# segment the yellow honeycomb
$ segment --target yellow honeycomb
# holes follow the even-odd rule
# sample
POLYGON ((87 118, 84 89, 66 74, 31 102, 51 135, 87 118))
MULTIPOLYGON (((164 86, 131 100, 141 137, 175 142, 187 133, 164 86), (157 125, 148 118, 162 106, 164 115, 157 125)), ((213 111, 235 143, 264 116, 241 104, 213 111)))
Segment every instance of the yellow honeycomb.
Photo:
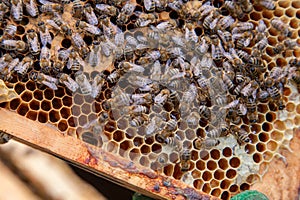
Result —
MULTIPOLYGON (((124 91, 129 94, 135 93, 136 89, 130 82, 128 76, 121 77, 117 84, 107 81, 106 80, 97 98, 77 92, 73 93, 62 85, 57 85, 57 91, 42 84, 38 84, 27 75, 32 71, 41 71, 39 56, 32 56, 33 62, 32 67, 23 78, 13 72, 11 79, 5 83, 16 92, 17 98, 0 104, 1 107, 11 110, 34 121, 50 125, 58 129, 62 134, 74 137, 142 165, 170 177, 180 180, 197 189, 222 199, 227 199, 240 192, 249 189, 251 185, 260 179, 268 169, 268 165, 275 156, 284 159, 278 152, 282 148, 289 148, 289 143, 293 136, 293 132, 300 124, 299 86, 290 81, 284 86, 283 97, 286 109, 278 110, 277 105, 271 101, 259 102, 257 106, 258 118, 256 123, 250 123, 248 118, 244 116, 235 126, 243 129, 247 132, 251 142, 241 145, 232 133, 218 139, 220 144, 211 148, 195 148, 195 141, 199 138, 205 138, 213 125, 209 120, 202 120, 196 125, 189 123, 183 119, 173 103, 168 102, 161 106, 156 105, 146 106, 148 110, 146 113, 150 120, 157 116, 163 117, 167 122, 174 118, 178 123, 172 134, 176 136, 182 146, 177 148, 189 149, 191 157, 187 171, 182 170, 181 156, 182 150, 174 151, 174 146, 167 145, 157 139, 158 133, 147 135, 146 124, 136 127, 131 124, 132 120, 127 117, 129 111, 123 111, 114 100, 120 95, 119 90, 124 91), (108 118, 99 130, 91 129, 88 125, 106 113, 108 113, 108 118)), ((253 2, 253 10, 238 20, 242 22, 252 22, 256 27, 259 20, 263 20, 267 27, 267 47, 262 57, 266 64, 266 74, 277 66, 284 68, 294 59, 300 57, 300 30, 299 26, 300 10, 300 4, 298 0, 287 1, 281 0, 274 2, 276 9, 272 10, 267 9, 260 5, 259 1, 253 2), (282 34, 271 25, 271 19, 279 18, 287 25, 292 32, 290 39, 296 42, 298 46, 293 49, 287 49, 276 55, 273 50, 279 43, 283 44, 286 39, 282 34)), ((31 17, 25 12, 21 21, 14 21, 12 17, 8 17, 6 21, 2 21, 0 32, 2 36, 8 23, 16 25, 16 31, 15 40, 26 40, 26 34, 29 29, 34 28, 40 19, 51 19, 51 15, 41 14, 41 18, 31 17)), ((86 62, 86 66, 80 66, 85 76, 91 81, 101 72, 107 77, 115 72, 118 66, 114 66, 111 56, 106 57, 102 55, 101 59, 102 63, 100 67, 93 67, 86 62)), ((50 28, 50 33, 53 39, 51 46, 51 61, 54 62, 58 48, 70 49, 73 45, 71 39, 55 30, 50 28)), ((177 20, 180 26, 179 30, 184 32, 182 14, 167 7, 163 12, 159 12, 158 21, 177 20)), ((142 29, 135 29, 136 16, 131 16, 129 22, 119 27, 128 36, 147 35, 142 29)), ((77 30, 75 26, 77 20, 71 13, 75 1, 63 6, 65 11, 62 15, 62 19, 69 23, 71 29, 77 30)), ((80 33, 90 51, 93 47, 93 40, 102 40, 88 34, 80 33)), ((231 13, 224 7, 224 1, 212 1, 213 5, 225 16, 231 13)), ((139 0, 130 2, 136 4, 135 11, 146 12, 144 2, 139 0)), ((196 24, 195 30, 199 37, 211 34, 204 31, 201 24, 196 24)), ((24 52, 13 52, 1 48, 1 54, 10 53, 20 59, 24 57, 24 52)), ((178 92, 181 97, 189 87, 189 83, 179 83, 183 86, 178 92)), ((183 3, 190 9, 202 5, 198 2, 183 3)), ((252 40, 250 45, 243 49, 250 54, 255 44, 252 40)), ((94 7, 99 1, 78 1, 82 5, 89 3, 94 7)), ((62 72, 70 74, 73 79, 75 72, 67 69, 62 72)), ((213 104, 210 108, 213 114, 219 111, 213 104)), ((132 60, 138 61, 139 55, 134 55, 132 60)), ((195 104, 190 107, 199 109, 200 104, 195 104)), ((110 21, 115 22, 117 16, 113 16, 110 21)), ((6 10, 4 18, 10 13, 6 10)), ((117 8, 121 11, 121 3, 117 8)))

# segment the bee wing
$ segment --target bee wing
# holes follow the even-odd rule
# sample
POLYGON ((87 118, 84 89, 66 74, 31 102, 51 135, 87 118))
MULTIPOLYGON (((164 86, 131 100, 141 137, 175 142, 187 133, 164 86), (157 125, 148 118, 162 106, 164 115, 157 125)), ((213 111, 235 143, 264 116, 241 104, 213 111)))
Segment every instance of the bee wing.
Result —
POLYGON ((144 6, 147 11, 151 11, 152 5, 153 5, 152 0, 144 0, 143 3, 144 1, 144 6))
POLYGON ((53 4, 54 3, 46 0, 38 0, 41 4, 45 5, 49 4, 53 4))
POLYGON ((131 68, 132 66, 131 71, 140 72, 141 73, 145 71, 143 70, 145 70, 143 66, 132 63, 131 64, 131 68))
POLYGON ((101 32, 99 28, 95 26, 88 24, 86 24, 86 27, 84 29, 89 32, 96 35, 99 35, 101 32))
POLYGON ((33 0, 30 0, 30 2, 25 3, 25 0, 24 2, 26 10, 30 16, 34 17, 37 16, 38 12, 37 13, 38 9, 36 5, 33 0))
POLYGON ((52 20, 46 20, 47 25, 48 24, 57 30, 61 30, 59 26, 52 20))
POLYGON ((68 62, 67 63, 67 68, 70 69, 71 69, 72 65, 73 67, 74 59, 73 58, 69 58, 68 62))
POLYGON ((14 68, 18 65, 19 61, 19 58, 15 58, 15 59, 10 62, 12 63, 9 63, 8 68, 8 72, 11 72, 13 69, 14 68))
POLYGON ((142 27, 149 25, 151 22, 151 20, 146 20, 140 23, 141 28, 142 27))
POLYGON ((55 83, 46 81, 42 81, 43 84, 54 90, 57 90, 58 89, 55 83))
POLYGON ((211 22, 209 26, 212 31, 216 26, 219 20, 219 18, 217 18, 215 19, 211 22))
POLYGON ((84 13, 89 24, 93 25, 97 25, 98 24, 98 20, 94 12, 92 12, 90 13, 84 10, 84 13))
POLYGON ((123 45, 125 40, 124 35, 124 33, 120 30, 122 29, 117 28, 117 34, 115 36, 115 43, 118 47, 119 46, 123 45))
POLYGON ((95 8, 96 6, 96 10, 97 9, 100 11, 107 11, 107 10, 109 6, 105 4, 96 4, 95 8))

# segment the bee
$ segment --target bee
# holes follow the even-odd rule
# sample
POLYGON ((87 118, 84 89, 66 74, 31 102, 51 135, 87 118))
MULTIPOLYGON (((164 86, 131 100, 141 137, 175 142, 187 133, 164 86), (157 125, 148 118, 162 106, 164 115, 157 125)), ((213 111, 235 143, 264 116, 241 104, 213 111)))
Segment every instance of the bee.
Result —
POLYGON ((137 11, 133 13, 137 16, 138 16, 138 18, 135 23, 135 27, 144 27, 149 25, 150 24, 155 23, 158 17, 156 14, 148 13, 147 14, 145 13, 139 12, 137 11))
POLYGON ((208 30, 213 30, 217 25, 217 23, 220 17, 220 13, 217 11, 215 10, 211 12, 208 16, 204 18, 203 25, 204 28, 208 30))
POLYGON ((184 149, 182 153, 181 151, 180 160, 180 164, 182 173, 183 172, 185 172, 189 170, 191 164, 190 163, 191 158, 191 154, 190 150, 186 149, 184 149))
POLYGON ((73 48, 70 52, 69 57, 69 59, 66 66, 68 67, 66 68, 76 71, 80 70, 81 67, 85 65, 85 63, 82 59, 74 49, 73 48))
POLYGON ((105 4, 96 4, 95 9, 98 12, 104 15, 112 16, 116 16, 118 12, 117 8, 116 7, 105 4))
POLYGON ((218 30, 222 32, 221 30, 224 30, 232 26, 235 21, 235 20, 232 16, 228 15, 229 16, 225 16, 220 19, 217 24, 218 30))
POLYGON ((76 49, 80 52, 79 53, 82 57, 86 57, 89 52, 89 49, 83 39, 80 35, 79 33, 73 33, 71 36, 71 40, 76 49))
POLYGON ((86 76, 82 71, 79 71, 75 73, 75 80, 79 86, 82 93, 82 94, 86 95, 90 95, 92 90, 92 87, 88 80, 86 76))
POLYGON ((40 31, 39 30, 40 39, 43 47, 44 46, 47 44, 51 44, 52 43, 52 39, 48 29, 44 22, 43 21, 39 21, 41 22, 38 22, 38 27, 40 31))
POLYGON ((274 1, 270 0, 260 0, 259 3, 261 5, 266 8, 270 10, 275 10, 276 9, 276 5, 275 5, 274 1))
POLYGON ((167 139, 170 138, 172 136, 173 132, 166 129, 164 129, 161 131, 157 134, 156 134, 155 138, 157 142, 162 143, 166 143, 168 144, 172 142, 172 140, 167 139))
POLYGON ((149 12, 153 12, 155 9, 155 2, 157 1, 153 0, 143 0, 144 5, 145 9, 149 12))
POLYGON ((294 58, 290 60, 289 63, 291 67, 295 67, 299 68, 300 66, 300 59, 294 58))
POLYGON ((61 74, 60 73, 58 77, 59 83, 60 83, 67 87, 71 92, 76 92, 79 87, 79 86, 76 81, 71 78, 68 74, 62 73, 61 74))
POLYGON ((113 100, 115 104, 116 103, 118 107, 123 106, 127 106, 133 103, 132 99, 131 98, 131 94, 130 94, 123 92, 120 88, 116 88, 118 89, 116 90, 112 93, 113 100))
POLYGON ((199 149, 197 150, 204 149, 209 149, 219 145, 220 144, 220 140, 219 140, 215 138, 198 138, 194 141, 194 145, 195 149, 199 149))
POLYGON ((234 86, 233 82, 232 81, 225 72, 224 74, 223 72, 223 74, 222 78, 228 90, 233 90, 234 86))
POLYGON ((281 43, 279 44, 277 44, 273 49, 273 51, 275 55, 278 54, 279 54, 284 51, 285 48, 283 44, 281 43))
POLYGON ((98 27, 87 23, 83 21, 77 20, 75 26, 78 28, 83 30, 88 33, 92 35, 100 35, 101 31, 98 27))
POLYGON ((91 50, 89 54, 87 59, 89 64, 93 67, 95 67, 99 65, 101 56, 101 51, 100 42, 98 41, 93 41, 92 49, 91 50))
POLYGON ((131 98, 132 98, 134 106, 135 105, 141 105, 145 104, 148 105, 152 103, 152 95, 148 93, 143 94, 143 93, 141 94, 132 94, 131 98))
POLYGON ((239 2, 240 4, 240 6, 242 10, 243 11, 247 13, 251 12, 253 10, 253 6, 251 2, 248 0, 243 0, 239 2))
POLYGON ((42 70, 45 74, 46 72, 48 73, 50 72, 51 64, 50 60, 51 56, 50 49, 48 47, 44 46, 43 46, 41 51, 39 61, 40 61, 40 65, 42 69, 42 70))
POLYGON ((161 88, 160 86, 157 82, 153 82, 153 83, 146 84, 142 86, 140 86, 138 90, 141 92, 149 92, 153 94, 158 94, 160 92, 161 88))
POLYGON ((58 50, 55 51, 59 53, 55 54, 56 55, 55 60, 53 63, 53 69, 57 72, 61 72, 65 66, 66 63, 69 57, 70 53, 70 51, 62 49, 60 50, 56 49, 58 50))
POLYGON ((196 33, 194 27, 193 29, 193 24, 189 23, 186 23, 185 28, 185 40, 189 42, 193 42, 194 44, 198 42, 198 37, 196 33))
POLYGON ((8 142, 13 136, 3 131, 0 131, 0 144, 4 144, 8 142))
POLYGON ((195 127, 196 126, 199 124, 200 116, 198 112, 192 112, 187 116, 186 120, 189 126, 195 127))
POLYGON ((130 125, 134 127, 138 127, 148 122, 149 120, 147 115, 143 114, 138 116, 133 116, 130 121, 130 125))
POLYGON ((13 60, 12 56, 9 54, 7 53, 3 55, 0 59, 0 70, 6 68, 9 63, 13 60))
POLYGON ((54 4, 46 4, 41 6, 39 10, 41 11, 39 12, 50 14, 57 12, 63 13, 64 9, 64 7, 62 5, 53 3, 54 4))
POLYGON ((139 44, 138 43, 137 39, 132 36, 128 35, 127 35, 125 39, 126 41, 126 45, 129 45, 135 47, 139 44))
POLYGON ((199 112, 200 116, 206 120, 209 120, 211 117, 211 113, 210 109, 206 106, 204 105, 200 105, 199 108, 199 112))
POLYGON ((14 58, 16 59, 12 59, 5 68, 0 69, 1 75, 1 77, 0 78, 4 80, 5 81, 10 80, 11 78, 11 74, 13 70, 15 67, 16 66, 17 66, 19 62, 19 58, 14 58))
POLYGON ((220 61, 223 57, 223 53, 225 52, 221 44, 220 42, 218 46, 215 46, 213 43, 211 46, 211 50, 212 58, 217 61, 220 61))
POLYGON ((254 45, 254 48, 256 48, 261 51, 265 50, 266 46, 267 48, 268 42, 268 41, 266 37, 263 38, 254 45))
POLYGON ((243 116, 247 114, 248 110, 247 111, 247 106, 245 104, 241 103, 239 104, 238 105, 237 109, 237 113, 239 116, 243 116))
POLYGON ((28 69, 32 66, 33 62, 33 60, 28 56, 26 56, 26 58, 25 56, 21 62, 19 62, 19 64, 15 66, 14 71, 16 71, 19 75, 23 76, 27 73, 28 69))
POLYGON ((252 22, 239 22, 236 24, 239 32, 246 31, 248 31, 253 30, 254 26, 252 22))
POLYGON ((92 84, 91 83, 92 88, 91 95, 93 98, 97 98, 98 97, 105 82, 105 80, 102 76, 101 74, 97 74, 94 78, 92 84))
POLYGON ((34 81, 35 81, 40 84, 43 84, 54 90, 55 90, 59 89, 57 87, 58 80, 57 79, 50 76, 42 73, 40 72, 36 72, 32 71, 31 73, 30 71, 29 78, 32 79, 34 81))
POLYGON ((289 39, 285 40, 284 41, 284 45, 289 49, 293 49, 298 46, 299 46, 297 42, 289 39))
POLYGON ((11 15, 13 19, 13 20, 17 22, 22 21, 23 17, 23 5, 22 0, 12 0, 11 3, 11 15))
POLYGON ((130 105, 132 106, 128 106, 124 108, 125 112, 124 110, 125 113, 129 113, 130 116, 136 116, 148 113, 149 111, 149 110, 146 106, 140 105, 130 105))
POLYGON ((263 20, 259 20, 259 22, 256 28, 255 28, 258 33, 265 33, 267 29, 267 27, 263 20))
POLYGON ((290 37, 292 36, 292 32, 289 30, 288 25, 283 22, 283 21, 278 18, 275 18, 271 20, 271 25, 276 29, 281 32, 284 36, 290 37))
POLYGON ((159 51, 154 51, 156 50, 152 51, 148 53, 144 57, 140 57, 138 61, 138 64, 143 65, 143 64, 152 63, 159 59, 161 55, 159 51))
POLYGON ((2 24, 3 20, 3 18, 6 12, 7 13, 9 11, 9 7, 3 3, 1 3, 0 6, 0 24, 2 24))
POLYGON ((66 36, 70 36, 72 35, 72 31, 69 26, 66 22, 62 20, 61 16, 56 13, 54 13, 55 17, 54 16, 53 20, 47 20, 48 23, 56 29, 66 36))
POLYGON ((263 102, 267 101, 269 97, 269 93, 268 92, 264 90, 260 90, 258 94, 258 97, 259 101, 263 102))
POLYGON ((229 122, 228 124, 225 120, 222 120, 219 125, 218 129, 220 130, 220 136, 222 137, 228 135, 229 131, 230 132, 229 128, 230 130, 229 126, 229 122))
POLYGON ((21 40, 2 40, 1 46, 3 49, 11 51, 16 50, 20 52, 24 52, 27 48, 27 46, 25 42, 21 40))
POLYGON ((73 1, 72 10, 72 16, 76 18, 81 18, 83 14, 83 10, 84 10, 83 6, 81 2, 81 0, 75 0, 73 1))
POLYGON ((15 25, 11 24, 10 24, 6 26, 4 30, 4 32, 2 38, 5 39, 13 39, 16 33, 17 29, 17 27, 15 25))
POLYGON ((36 17, 39 13, 39 12, 36 1, 34 0, 25 0, 23 1, 27 12, 31 17, 36 17))
POLYGON ((112 83, 116 83, 119 79, 121 76, 120 72, 117 70, 113 72, 109 75, 108 76, 107 78, 108 82, 112 83))
POLYGON ((120 13, 119 14, 117 18, 117 21, 116 21, 118 25, 124 25, 128 21, 130 16, 132 15, 134 10, 136 6, 136 5, 129 2, 127 2, 122 8, 120 13))
POLYGON ((161 131, 161 127, 163 123, 163 121, 160 117, 156 116, 152 117, 149 123, 146 127, 145 130, 146 128, 146 137, 149 137, 155 134, 156 132, 161 131))
POLYGON ((37 33, 32 29, 29 29, 27 32, 26 37, 29 44, 29 51, 33 54, 31 55, 35 55, 35 56, 39 54, 40 52, 40 45, 38 39, 37 33))
POLYGON ((160 90, 162 91, 154 97, 154 102, 157 104, 164 105, 167 101, 168 97, 169 99, 170 94, 170 90, 166 89, 162 89, 164 90, 160 90))
POLYGON ((231 122, 235 124, 240 124, 241 122, 241 118, 238 114, 236 110, 232 109, 229 109, 227 113, 227 118, 230 119, 231 122))
POLYGON ((218 128, 213 128, 213 129, 207 132, 206 131, 206 136, 209 138, 219 138, 221 135, 221 130, 218 128))
POLYGON ((271 98, 276 101, 280 99, 281 97, 281 96, 280 92, 276 86, 272 86, 272 87, 267 88, 268 94, 269 92, 270 98, 271 98))
POLYGON ((96 16, 90 3, 86 3, 84 6, 84 8, 83 12, 88 23, 92 25, 97 25, 98 23, 98 21, 97 16, 96 16))
POLYGON ((237 141, 239 144, 240 145, 244 144, 245 143, 251 143, 251 139, 249 138, 249 134, 245 129, 236 127, 237 126, 232 126, 231 129, 231 133, 236 137, 237 141))

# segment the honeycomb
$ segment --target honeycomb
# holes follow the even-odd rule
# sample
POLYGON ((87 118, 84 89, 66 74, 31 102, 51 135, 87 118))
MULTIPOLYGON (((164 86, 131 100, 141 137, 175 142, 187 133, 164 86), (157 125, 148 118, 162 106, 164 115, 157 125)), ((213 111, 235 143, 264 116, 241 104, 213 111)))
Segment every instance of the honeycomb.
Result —
POLYGON ((227 199, 240 192, 246 190, 263 176, 268 169, 268 165, 274 157, 285 158, 278 152, 283 148, 289 149, 289 143, 293 136, 293 131, 300 125, 299 86, 299 61, 300 53, 299 4, 298 0, 288 1, 209 1, 204 2, 198 1, 78 1, 48 2, 23 1, 1 2, 1 61, 0 74, 9 91, 16 91, 14 98, 8 97, 0 105, 27 118, 56 128, 64 135, 73 137, 149 168, 157 172, 181 181, 196 189, 223 199, 227 199), (218 30, 227 31, 233 39, 231 44, 223 41, 218 30), (39 24, 42 20, 46 24, 51 39, 41 38, 44 32, 39 24), (218 21, 232 15, 233 24, 222 29, 228 22, 220 25, 218 21), (250 58, 234 57, 234 51, 243 50, 250 58), (257 30, 262 20, 266 26, 262 31, 257 30), (273 21, 281 20, 283 24, 279 28, 273 21), (207 41, 208 46, 204 53, 201 47, 207 41), (239 72, 243 77, 242 83, 237 80, 239 72), (23 74, 20 66, 29 66, 23 74), (254 26, 247 29, 245 22, 249 22, 254 26), (82 39, 83 43, 76 41, 75 35, 82 39), (267 86, 270 79, 274 82, 271 87, 267 86), (266 91, 267 98, 260 97, 266 91), (232 2, 235 10, 229 9, 232 2), (235 61, 242 61, 242 67, 235 61), (34 3, 28 10, 29 2, 34 3), (167 25, 158 27, 167 21, 167 25), (200 73, 196 66, 200 64, 200 73), (124 38, 117 41, 117 36, 124 38), (68 53, 64 59, 63 52, 68 53), (276 68, 280 74, 275 75, 276 68), (11 64, 17 59, 17 64, 11 64), (240 91, 234 92, 240 86, 240 91))

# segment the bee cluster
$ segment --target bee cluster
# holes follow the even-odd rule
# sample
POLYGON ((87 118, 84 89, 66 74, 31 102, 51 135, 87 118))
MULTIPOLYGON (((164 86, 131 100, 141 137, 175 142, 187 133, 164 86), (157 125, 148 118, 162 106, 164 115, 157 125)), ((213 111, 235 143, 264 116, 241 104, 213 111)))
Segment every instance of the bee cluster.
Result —
POLYGON ((0 5, 1 40, 0 78, 13 88, 19 97, 1 105, 33 120, 54 125, 63 133, 73 136, 150 168, 183 181, 197 189, 225 199, 238 192, 247 189, 261 174, 260 167, 267 165, 281 146, 288 147, 289 138, 283 131, 284 127, 291 130, 299 124, 292 122, 293 126, 285 127, 284 121, 299 114, 298 98, 300 86, 299 36, 298 3, 293 1, 288 4, 283 1, 276 2, 271 0, 201 1, 168 0, 118 1, 92 0, 88 1, 4 0, 0 5))

